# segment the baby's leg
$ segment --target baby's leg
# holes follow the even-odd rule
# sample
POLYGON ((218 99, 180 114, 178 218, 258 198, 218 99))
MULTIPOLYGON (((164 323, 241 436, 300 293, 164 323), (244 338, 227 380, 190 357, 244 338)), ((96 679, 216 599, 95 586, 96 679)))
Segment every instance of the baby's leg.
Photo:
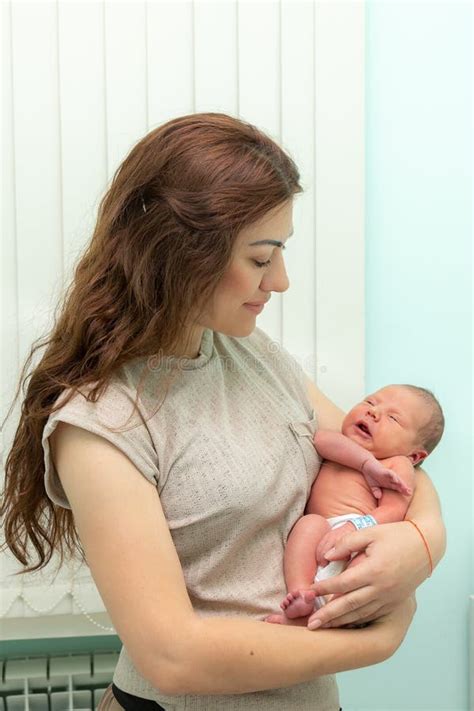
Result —
MULTIPOLYGON (((284 572, 288 593, 281 605, 286 617, 291 619, 305 616, 313 612, 315 593, 309 589, 313 582, 316 569, 316 561, 315 554, 317 546, 322 537, 331 529, 325 518, 315 514, 308 514, 299 519, 291 531, 287 543, 284 556, 284 572)), ((277 622, 283 622, 276 616, 272 616, 268 621, 277 622)))
POLYGON ((308 514, 300 518, 291 531, 286 546, 284 556, 284 572, 287 590, 302 588, 308 588, 313 582, 316 569, 316 559, 315 555, 317 546, 322 537, 330 530, 330 525, 324 517, 314 514, 308 514))

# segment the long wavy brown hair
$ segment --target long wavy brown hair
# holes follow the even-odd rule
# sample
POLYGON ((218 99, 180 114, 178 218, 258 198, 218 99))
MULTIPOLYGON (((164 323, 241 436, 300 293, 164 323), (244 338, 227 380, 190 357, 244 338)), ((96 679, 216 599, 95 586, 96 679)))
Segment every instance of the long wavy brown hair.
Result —
POLYGON ((131 359, 182 348, 187 318, 208 303, 231 260, 234 242, 240 230, 301 191, 299 173, 293 161, 275 142, 251 124, 222 113, 199 113, 176 118, 151 131, 134 146, 117 170, 99 206, 97 222, 89 244, 75 266, 73 277, 56 308, 52 327, 46 336, 35 341, 22 369, 16 393, 3 425, 10 415, 23 383, 23 396, 20 419, 5 465, 5 484, 0 511, 4 519, 5 544, 25 569, 16 574, 32 572, 45 567, 56 550, 62 565, 65 554, 85 556, 74 523, 72 511, 52 503, 45 492, 42 432, 59 396, 66 388, 72 391, 59 405, 66 404, 81 386, 90 385, 88 400, 96 402, 107 386, 115 370, 131 359), (30 374, 28 369, 37 350, 45 347, 44 353, 30 374), (39 560, 33 565, 29 543, 35 549, 39 560))

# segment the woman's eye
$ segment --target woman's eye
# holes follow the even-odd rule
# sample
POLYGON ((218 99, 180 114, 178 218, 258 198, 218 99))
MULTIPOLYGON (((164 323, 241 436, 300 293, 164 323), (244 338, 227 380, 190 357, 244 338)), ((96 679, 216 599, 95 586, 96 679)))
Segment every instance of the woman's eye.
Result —
MULTIPOLYGON (((271 259, 269 259, 265 261, 262 262, 254 259, 253 261, 256 266, 260 268, 266 267, 270 265, 271 263, 271 259)), ((286 247, 284 244, 281 249, 282 249, 282 251, 286 249, 286 247)))

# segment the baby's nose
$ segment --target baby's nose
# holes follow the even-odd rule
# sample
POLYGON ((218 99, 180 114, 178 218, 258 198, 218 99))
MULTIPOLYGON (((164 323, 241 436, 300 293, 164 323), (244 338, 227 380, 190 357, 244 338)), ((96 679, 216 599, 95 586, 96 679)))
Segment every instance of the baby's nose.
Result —
POLYGON ((377 408, 374 406, 369 406, 368 411, 368 415, 374 419, 374 420, 378 420, 379 416, 379 414, 377 408))

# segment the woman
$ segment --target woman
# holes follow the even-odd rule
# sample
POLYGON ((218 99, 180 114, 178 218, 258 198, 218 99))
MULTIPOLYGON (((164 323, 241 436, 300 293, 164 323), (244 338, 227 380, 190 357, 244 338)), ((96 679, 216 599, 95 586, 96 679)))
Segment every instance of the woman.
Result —
MULTIPOLYGON (((343 592, 318 613, 324 627, 374 621, 362 629, 318 630, 262 623, 264 616, 275 610, 285 590, 282 566, 284 544, 304 505, 320 463, 310 440, 317 426, 339 428, 343 413, 310 382, 294 359, 256 326, 256 316, 273 293, 289 288, 282 252, 292 230, 292 201, 301 188, 295 163, 272 141, 254 127, 224 114, 195 114, 173 120, 145 135, 123 162, 101 204, 92 242, 77 265, 74 279, 43 356, 28 385, 19 426, 6 465, 5 524, 7 544, 24 566, 29 562, 26 544, 32 542, 40 558, 33 571, 49 561, 53 548, 61 552, 82 551, 123 645, 113 682, 100 707, 104 708, 227 709, 339 709, 334 673, 386 660, 399 646, 414 614, 414 590, 429 574, 426 550, 416 530, 399 522, 348 535, 335 550, 341 557, 366 548, 367 562, 318 587, 318 593, 343 592)), ((444 532, 436 492, 422 472, 409 514, 423 531, 436 564, 444 552, 444 532)))

